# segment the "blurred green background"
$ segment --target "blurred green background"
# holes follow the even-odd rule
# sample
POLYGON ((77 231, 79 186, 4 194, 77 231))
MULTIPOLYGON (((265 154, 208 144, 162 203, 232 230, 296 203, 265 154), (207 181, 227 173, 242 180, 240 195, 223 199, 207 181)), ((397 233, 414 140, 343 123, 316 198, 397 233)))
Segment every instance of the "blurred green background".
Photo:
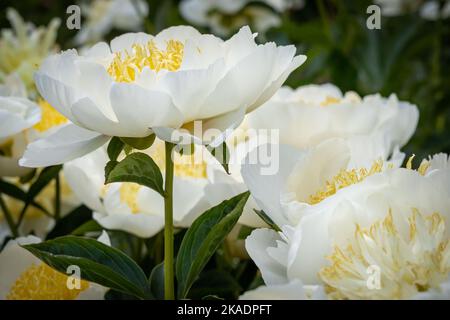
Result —
MULTIPOLYGON (((280 44, 295 44, 300 52, 308 56, 307 63, 292 74, 286 83, 294 87, 305 84, 331 82, 344 90, 353 90, 362 95, 378 92, 385 96, 395 92, 401 99, 417 104, 420 110, 420 122, 417 132, 405 149, 407 153, 415 153, 420 157, 437 152, 450 152, 450 19, 427 20, 422 18, 418 10, 403 13, 392 17, 382 16, 380 30, 369 30, 366 26, 366 19, 370 16, 365 11, 372 1, 358 0, 307 0, 301 9, 289 10, 280 14, 282 21, 280 26, 269 30, 266 35, 266 40, 272 40, 280 44)), ((60 17, 63 23, 59 30, 58 42, 62 49, 71 48, 71 41, 77 30, 67 30, 64 21, 68 16, 65 9, 75 1, 57 0, 1 0, 0 28, 10 28, 4 11, 8 7, 14 7, 26 20, 38 25, 47 25, 52 17, 60 17)), ((162 1, 148 0, 150 11, 146 25, 147 31, 154 33, 169 26, 188 23, 181 16, 179 10, 179 1, 173 0, 162 1)), ((107 35, 107 41, 121 32, 114 30, 107 35)), ((210 31, 206 28, 197 28, 204 32, 210 31)))

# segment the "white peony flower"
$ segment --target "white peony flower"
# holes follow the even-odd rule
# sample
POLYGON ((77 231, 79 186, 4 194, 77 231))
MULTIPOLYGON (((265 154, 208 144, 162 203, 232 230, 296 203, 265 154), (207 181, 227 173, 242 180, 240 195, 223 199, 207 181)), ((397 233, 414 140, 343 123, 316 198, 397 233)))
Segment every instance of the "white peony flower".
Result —
MULTIPOLYGON (((127 182, 104 185, 104 168, 109 159, 103 147, 85 156, 64 164, 64 174, 71 188, 81 201, 94 211, 93 216, 98 223, 107 229, 122 230, 144 238, 148 238, 156 234, 164 228, 164 199, 157 192, 134 183, 127 182)), ((194 155, 184 155, 174 154, 174 224, 178 227, 189 227, 193 220, 209 207, 204 195, 204 189, 208 181, 208 176, 206 163, 201 157, 198 146, 194 155)), ((164 143, 160 140, 156 140, 152 146, 146 151, 164 172, 165 160, 164 143)))
POLYGON ((149 10, 147 2, 142 0, 96 0, 90 1, 89 5, 82 5, 81 10, 86 19, 82 24, 80 30, 75 37, 74 41, 76 45, 99 42, 113 28, 129 31, 139 31, 143 25, 143 20, 147 17, 149 10))
MULTIPOLYGON (((399 102, 394 95, 387 99, 381 98, 378 94, 361 98, 355 92, 348 92, 344 96, 338 88, 330 84, 302 86, 295 90, 288 87, 282 87, 267 103, 248 115, 242 125, 226 140, 231 152, 230 165, 231 176, 224 174, 220 167, 211 164, 213 172, 210 176, 214 184, 207 186, 208 197, 214 205, 247 189, 240 173, 240 167, 248 153, 260 145, 267 143, 278 143, 291 145, 299 149, 314 148, 327 139, 336 138, 351 139, 352 149, 360 149, 357 156, 354 152, 353 157, 367 158, 370 162, 378 157, 383 160, 387 159, 397 147, 402 146, 407 142, 414 132, 418 121, 418 107, 405 102, 399 102)), ((251 227, 260 227, 265 226, 252 209, 258 207, 251 196, 245 207, 240 222, 251 227)), ((370 167, 373 163, 360 163, 370 167)))
POLYGON ((29 169, 18 166, 18 160, 22 155, 26 144, 23 135, 24 130, 28 129, 39 122, 41 118, 40 108, 34 103, 23 96, 14 96, 9 94, 22 94, 24 89, 19 86, 15 86, 13 82, 13 86, 9 85, 2 85, 0 95, 0 177, 5 176, 19 176, 27 173, 29 169))
MULTIPOLYGON (((310 288, 323 293, 319 298, 340 299, 450 299, 450 235, 449 231, 450 205, 450 162, 447 155, 441 154, 422 162, 417 171, 411 169, 411 160, 405 168, 387 168, 381 172, 368 176, 356 184, 352 184, 328 195, 320 202, 307 208, 297 226, 284 225, 280 233, 266 229, 255 230, 246 241, 246 248, 260 269, 267 287, 262 287, 243 296, 248 299, 263 294, 268 298, 274 298, 271 294, 281 291, 295 299, 299 298, 301 291, 291 290, 296 282, 298 290, 310 288)), ((307 294, 305 298, 315 298, 307 294)))
MULTIPOLYGON (((25 249, 20 246, 23 245, 37 243, 42 241, 38 238, 32 235, 9 241, 5 248, 0 252, 0 291, 0 300, 98 300, 102 300, 107 289, 97 284, 81 280, 81 289, 68 289, 67 284, 68 276, 58 272, 48 266, 25 249)), ((97 240, 110 246, 109 238, 105 232, 97 240)))
POLYGON ((13 8, 7 8, 6 13, 7 17, 11 24, 12 29, 3 29, 0 38, 0 83, 5 81, 6 77, 14 73, 18 74, 28 90, 30 97, 34 99, 36 94, 33 78, 33 74, 45 57, 55 50, 55 41, 60 20, 56 18, 51 21, 47 28, 43 27, 36 27, 29 23, 25 23, 18 13, 13 8))
POLYGON ((209 27, 213 33, 222 36, 227 36, 241 27, 245 25, 250 25, 257 31, 264 34, 270 28, 279 26, 282 23, 279 14, 291 8, 301 8, 305 3, 301 0, 261 0, 257 1, 243 0, 230 0, 226 1, 214 0, 185 0, 180 3, 180 14, 189 22, 198 26, 209 27))
POLYGON ((211 143, 214 147, 223 141, 224 131, 238 126, 246 113, 256 109, 273 95, 292 71, 305 61, 305 56, 295 56, 295 46, 277 46, 273 43, 257 45, 249 28, 245 27, 227 42, 210 35, 202 35, 191 27, 179 26, 166 29, 155 36, 142 33, 121 35, 111 42, 111 47, 104 43, 97 44, 84 56, 79 56, 74 49, 49 57, 43 64, 35 76, 37 87, 44 98, 67 118, 73 122, 46 139, 30 144, 20 164, 24 166, 40 166, 65 162, 93 151, 109 140, 109 136, 144 137, 154 132, 163 140, 178 143, 211 143), (204 135, 193 136, 197 124, 193 121, 200 121, 204 135))
POLYGON ((264 175, 262 170, 263 166, 259 163, 252 163, 252 159, 257 159, 259 155, 266 145, 261 146, 249 153, 242 168, 242 175, 247 186, 261 209, 272 218, 274 222, 280 226, 287 225, 296 225, 301 219, 305 215, 323 201, 327 202, 336 197, 330 197, 344 192, 347 188, 358 184, 366 178, 392 168, 399 167, 403 162, 404 154, 396 150, 391 158, 387 161, 390 154, 386 145, 383 140, 377 141, 376 137, 369 139, 365 137, 355 137, 350 139, 330 139, 308 149, 301 150, 285 145, 279 145, 279 166, 277 172, 272 175, 264 175))
POLYGON ((278 129, 281 143, 288 144, 300 148, 313 146, 330 138, 347 138, 359 135, 383 135, 390 145, 388 151, 392 151, 395 146, 403 147, 409 140, 417 127, 419 113, 417 107, 406 102, 398 101, 396 96, 392 95, 388 98, 384 98, 377 94, 361 98, 356 92, 348 92, 344 95, 336 86, 329 84, 322 85, 308 85, 300 87, 295 90, 285 86, 278 91, 276 95, 260 108, 248 116, 248 127, 254 129, 278 129))
POLYGON ((28 93, 23 83, 17 74, 11 74, 6 79, 5 83, 0 86, 0 121, 2 125, 0 131, 0 167, 0 176, 19 176, 29 172, 29 168, 19 167, 18 160, 23 154, 28 143, 47 136, 58 130, 63 126, 69 123, 69 120, 56 111, 50 104, 41 98, 38 98, 36 103, 31 101, 27 97, 28 93))

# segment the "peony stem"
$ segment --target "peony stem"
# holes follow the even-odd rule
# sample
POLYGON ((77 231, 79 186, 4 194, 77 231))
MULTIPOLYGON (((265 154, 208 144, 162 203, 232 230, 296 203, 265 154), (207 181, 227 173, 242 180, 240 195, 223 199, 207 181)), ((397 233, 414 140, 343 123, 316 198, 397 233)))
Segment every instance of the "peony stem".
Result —
POLYGON ((175 145, 165 141, 165 200, 164 198, 165 206, 165 216, 164 239, 164 291, 166 300, 175 300, 174 289, 174 247, 173 224, 173 184, 174 166, 172 156, 172 151, 175 145))

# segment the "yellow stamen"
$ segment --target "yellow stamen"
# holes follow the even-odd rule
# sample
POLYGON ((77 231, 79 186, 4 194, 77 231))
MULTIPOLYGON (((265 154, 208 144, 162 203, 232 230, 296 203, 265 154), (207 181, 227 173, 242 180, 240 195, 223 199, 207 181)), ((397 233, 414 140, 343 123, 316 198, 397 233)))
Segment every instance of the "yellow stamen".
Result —
POLYGON ((38 99, 38 105, 40 106, 42 114, 41 115, 41 121, 34 125, 34 129, 40 132, 44 132, 54 127, 64 124, 68 122, 67 118, 61 114, 55 109, 46 101, 42 99, 38 99))
POLYGON ((39 265, 33 265, 19 276, 11 288, 6 298, 9 300, 71 300, 76 299, 81 292, 89 288, 89 283, 83 280, 80 281, 80 289, 69 289, 67 286, 67 276, 54 270, 45 264, 41 264, 39 265))
POLYGON ((368 171, 366 168, 347 170, 342 169, 339 173, 330 180, 326 182, 325 186, 314 194, 309 197, 308 203, 313 205, 318 203, 327 198, 335 194, 341 189, 346 187, 360 182, 370 176, 383 171, 383 160, 378 160, 373 163, 372 167, 368 171))
POLYGON ((152 40, 145 44, 137 44, 133 45, 131 54, 128 51, 116 53, 116 54, 107 71, 117 82, 133 82, 136 78, 136 74, 142 71, 146 67, 158 72, 162 69, 165 69, 169 71, 175 71, 179 69, 183 60, 184 48, 183 43, 177 40, 169 40, 166 46, 166 50, 160 50, 152 40))
POLYGON ((436 212, 426 216, 422 215, 416 208, 412 212, 407 221, 409 228, 409 236, 399 232, 390 209, 386 218, 373 224, 367 230, 357 225, 352 245, 344 250, 336 246, 331 256, 327 257, 331 264, 321 269, 319 275, 326 286, 329 297, 336 299, 398 299, 409 298, 415 294, 436 287, 447 278, 450 271, 450 262, 448 258, 450 251, 450 240, 445 231, 445 217, 436 212), (372 275, 368 272, 369 268, 377 265, 381 273, 379 274, 380 288, 369 288, 367 282, 372 275))

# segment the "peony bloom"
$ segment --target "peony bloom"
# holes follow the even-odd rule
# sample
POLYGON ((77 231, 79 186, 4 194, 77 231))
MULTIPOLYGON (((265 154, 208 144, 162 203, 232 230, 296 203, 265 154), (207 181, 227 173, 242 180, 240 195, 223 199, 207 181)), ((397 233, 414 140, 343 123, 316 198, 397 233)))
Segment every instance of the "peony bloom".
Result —
POLYGON ((249 153, 242 168, 242 175, 247 186, 261 209, 266 212, 278 226, 295 225, 307 214, 322 202, 334 201, 334 195, 338 195, 346 191, 348 187, 357 186, 366 178, 392 168, 400 167, 405 155, 396 149, 391 158, 384 140, 368 140, 367 138, 355 137, 347 140, 335 138, 325 141, 314 147, 301 150, 285 145, 280 145, 279 154, 274 156, 279 158, 279 167, 274 175, 262 175, 262 165, 251 159, 256 159, 266 147, 265 145, 260 146, 249 153))
POLYGON ((66 162, 95 150, 109 140, 109 136, 144 137, 154 132, 160 139, 177 143, 211 143, 214 147, 223 141, 226 130, 238 127, 246 113, 257 108, 271 97, 282 84, 291 72, 305 61, 305 56, 295 56, 295 46, 277 46, 273 43, 257 45, 249 28, 245 27, 227 41, 208 35, 203 35, 193 28, 184 26, 167 28, 155 36, 140 33, 123 35, 114 39, 109 47, 106 43, 96 44, 87 54, 79 56, 74 49, 47 58, 35 76, 36 84, 42 96, 73 123, 66 126, 47 138, 30 144, 20 164, 24 166, 39 166, 66 162), (200 122, 204 135, 193 136, 200 122))
POLYGON ((286 87, 281 88, 276 95, 260 108, 247 117, 248 127, 252 129, 277 129, 280 133, 280 142, 300 148, 311 147, 330 138, 347 138, 355 136, 364 136, 382 135, 388 144, 388 151, 392 151, 395 146, 403 147, 414 133, 417 126, 419 114, 417 107, 406 102, 398 101, 396 96, 392 95, 388 98, 384 98, 377 94, 361 98, 356 92, 348 92, 344 94, 335 86, 330 84, 323 85, 308 85, 293 89, 286 87))
POLYGON ((27 173, 30 169, 19 166, 18 161, 23 154, 28 143, 47 136, 69 123, 68 119, 63 116, 58 112, 47 102, 41 98, 38 98, 36 103, 31 101, 27 97, 28 93, 23 83, 17 74, 11 74, 6 79, 5 83, 0 86, 0 117, 2 125, 0 132, 0 162, 2 165, 0 168, 0 176, 19 176, 27 173))
POLYGON ((47 28, 41 27, 37 28, 29 23, 25 23, 18 13, 13 8, 8 8, 6 15, 13 28, 12 30, 6 29, 2 31, 0 42, 0 83, 4 82, 6 77, 14 73, 18 74, 25 85, 32 100, 36 97, 33 75, 45 57, 55 50, 55 42, 57 30, 61 21, 56 18, 51 21, 47 28))
POLYGON ((25 91, 18 77, 9 77, 8 79, 14 81, 8 85, 2 85, 0 95, 0 177, 5 176, 19 176, 28 172, 29 170, 18 165, 18 160, 22 155, 26 145, 23 132, 39 122, 41 118, 40 107, 25 97, 25 91), (13 96, 16 94, 21 96, 13 96))
POLYGON ((143 25, 143 21, 147 16, 149 11, 147 2, 142 0, 94 0, 88 5, 82 5, 81 12, 85 16, 86 20, 82 25, 74 40, 75 44, 79 45, 101 41, 106 34, 114 28, 129 31, 139 31, 143 25))
MULTIPOLYGON (((302 86, 295 90, 288 87, 283 87, 265 104, 253 112, 247 115, 245 120, 237 130, 226 140, 231 152, 230 163, 231 175, 226 175, 221 168, 212 164, 213 172, 211 176, 213 184, 207 187, 208 198, 215 204, 246 190, 247 188, 240 174, 240 168, 248 152, 265 143, 277 143, 290 145, 298 149, 315 148, 323 142, 331 138, 350 139, 353 149, 358 149, 358 157, 365 157, 371 161, 377 157, 385 161, 397 148, 406 144, 414 132, 418 121, 418 107, 405 102, 399 102, 394 95, 387 99, 374 95, 361 98, 354 92, 348 92, 344 96, 338 88, 330 84, 302 86)), ((247 203, 242 216, 240 222, 253 227, 259 227, 263 226, 262 222, 252 210, 257 207, 252 195, 247 203)), ((370 167, 372 163, 362 163, 370 167)), ((271 191, 279 193, 276 189, 271 191)))
MULTIPOLYGON (((58 272, 48 266, 25 249, 20 246, 23 245, 37 243, 42 241, 38 238, 32 235, 9 241, 0 254, 0 263, 2 267, 0 270, 0 299, 4 300, 98 300, 103 299, 107 289, 97 284, 81 280, 80 289, 68 289, 67 284, 68 276, 58 272)), ((97 240, 110 246, 109 236, 104 232, 97 240)))
MULTIPOLYGON (((262 293, 269 298, 281 290, 294 299, 303 298, 314 298, 310 292, 319 293, 318 298, 339 299, 450 299, 450 235, 449 231, 450 205, 450 160, 446 154, 439 154, 421 163, 417 170, 411 169, 411 158, 406 168, 388 167, 381 172, 369 175, 361 181, 324 196, 322 200, 306 209, 298 225, 284 225, 280 233, 266 229, 255 230, 246 241, 246 248, 259 267, 267 286, 245 294, 243 298, 259 297, 262 293), (310 293, 300 297, 303 291, 310 293)), ((273 207, 279 206, 274 202, 273 207)))
POLYGON ((224 37, 229 35, 244 25, 250 25, 257 31, 264 34, 269 28, 281 26, 281 19, 279 14, 292 8, 301 8, 305 3, 301 0, 261 0, 257 1, 241 0, 226 1, 212 0, 185 0, 180 3, 180 11, 182 16, 189 22, 198 26, 209 27, 213 33, 224 37))
MULTIPOLYGON (((70 186, 81 202, 85 204, 94 211, 93 216, 96 221, 106 229, 122 230, 143 238, 152 237, 164 228, 164 200, 159 193, 134 183, 127 182, 104 185, 104 168, 109 159, 103 147, 85 156, 64 164, 64 174, 70 186)), ((174 154, 174 224, 178 227, 189 227, 193 220, 200 214, 209 207, 209 203, 205 200, 204 189, 208 181, 207 165, 199 151, 192 155, 184 155, 174 154)), ((157 164, 162 172, 164 172, 165 160, 164 143, 160 140, 156 140, 152 146, 146 151, 157 164)), ((200 151, 198 146, 196 150, 200 151)))

